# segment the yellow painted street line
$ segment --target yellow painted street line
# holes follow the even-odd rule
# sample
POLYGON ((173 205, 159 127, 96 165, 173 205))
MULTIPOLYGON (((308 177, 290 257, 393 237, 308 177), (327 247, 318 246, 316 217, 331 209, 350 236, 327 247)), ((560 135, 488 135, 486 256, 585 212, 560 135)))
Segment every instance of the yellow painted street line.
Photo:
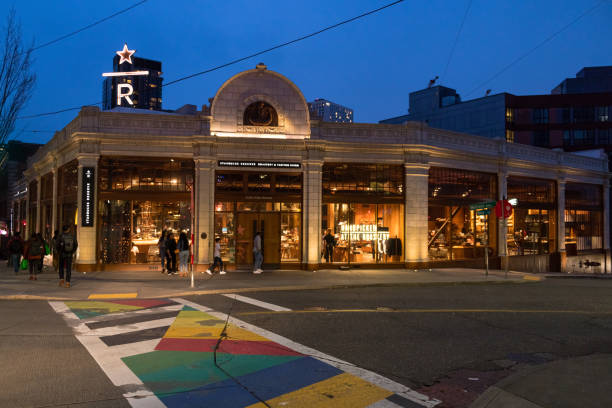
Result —
POLYGON ((604 315, 612 314, 612 310, 606 311, 565 310, 531 310, 509 309, 392 309, 380 308, 378 309, 334 309, 278 311, 257 311, 234 313, 238 315, 252 315, 275 314, 308 314, 312 313, 316 314, 327 313, 514 313, 537 314, 581 314, 604 315))
POLYGON ((522 277, 524 280, 535 281, 540 281, 543 279, 540 277, 528 275, 526 275, 522 277))
POLYGON ((126 293, 104 294, 93 294, 89 295, 88 299, 118 299, 131 298, 135 298, 139 295, 135 292, 133 293, 126 293))

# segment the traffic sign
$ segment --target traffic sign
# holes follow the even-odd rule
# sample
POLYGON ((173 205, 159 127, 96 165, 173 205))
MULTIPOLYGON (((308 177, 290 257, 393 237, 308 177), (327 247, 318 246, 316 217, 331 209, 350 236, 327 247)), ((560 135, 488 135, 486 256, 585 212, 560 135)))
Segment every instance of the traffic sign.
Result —
POLYGON ((496 205, 495 207, 495 211, 496 217, 501 218, 509 218, 512 214, 513 210, 512 206, 509 202, 509 201, 505 199, 503 200, 499 200, 496 205))
POLYGON ((484 209, 489 208, 493 208, 495 207, 497 202, 495 201, 484 201, 484 202, 472 204, 469 205, 470 210, 484 209))

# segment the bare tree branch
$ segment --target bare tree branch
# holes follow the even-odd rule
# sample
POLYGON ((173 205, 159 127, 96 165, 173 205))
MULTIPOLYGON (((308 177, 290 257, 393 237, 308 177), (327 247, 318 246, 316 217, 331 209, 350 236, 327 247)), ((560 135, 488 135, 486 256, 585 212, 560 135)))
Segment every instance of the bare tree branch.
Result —
POLYGON ((3 45, 1 52, 0 69, 0 145, 4 144, 9 136, 14 130, 15 122, 18 114, 25 106, 32 94, 37 76, 32 72, 32 61, 31 56, 32 46, 26 48, 23 44, 21 31, 21 27, 16 18, 15 10, 11 9, 7 17, 3 45))

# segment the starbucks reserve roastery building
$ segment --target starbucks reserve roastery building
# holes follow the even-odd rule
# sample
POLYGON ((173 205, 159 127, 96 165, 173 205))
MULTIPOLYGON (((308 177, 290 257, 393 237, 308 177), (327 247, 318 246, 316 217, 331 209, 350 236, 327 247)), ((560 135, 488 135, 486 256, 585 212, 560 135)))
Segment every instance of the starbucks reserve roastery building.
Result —
POLYGON ((236 74, 221 86, 208 108, 162 112, 117 108, 109 112, 84 106, 76 117, 29 160, 26 175, 28 191, 14 221, 13 230, 40 231, 48 238, 63 224, 75 225, 78 236, 77 268, 81 270, 160 268, 156 243, 163 229, 186 232, 193 237, 194 266, 204 268, 212 261, 213 237, 221 237, 222 257, 231 268, 241 269, 252 265, 252 237, 258 229, 264 237, 264 266, 288 269, 316 269, 324 262, 322 236, 329 229, 337 240, 329 265, 420 267, 440 265, 482 266, 486 250, 495 266, 507 249, 512 268, 531 268, 532 262, 541 270, 570 269, 573 259, 603 259, 609 251, 609 191, 607 159, 582 156, 431 128, 418 122, 404 125, 329 123, 311 120, 303 94, 293 82, 260 64, 254 69, 236 74), (518 200, 506 227, 498 222, 494 214, 483 214, 474 204, 506 197, 518 200))

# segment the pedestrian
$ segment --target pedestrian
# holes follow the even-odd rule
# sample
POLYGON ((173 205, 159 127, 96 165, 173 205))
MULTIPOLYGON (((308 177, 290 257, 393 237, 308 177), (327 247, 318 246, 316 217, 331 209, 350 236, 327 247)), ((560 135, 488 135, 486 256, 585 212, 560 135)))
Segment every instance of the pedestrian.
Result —
POLYGON ((166 239, 167 231, 168 230, 164 229, 158 242, 159 255, 161 259, 161 274, 165 273, 167 265, 166 239))
POLYGON ((216 267, 219 266, 219 274, 222 275, 226 274, 221 256, 220 239, 220 237, 216 237, 215 240, 213 259, 214 260, 213 265, 205 272, 211 275, 212 275, 216 267))
POLYGON ((189 241, 185 232, 181 232, 179 236, 179 240, 177 245, 179 253, 179 276, 187 276, 189 260, 190 250, 190 245, 189 241))
POLYGON ((62 229, 62 233, 59 237, 57 247, 57 251, 59 254, 59 280, 60 278, 59 287, 63 286, 70 289, 71 273, 73 254, 77 251, 78 243, 76 237, 70 233, 70 225, 64 225, 62 229))
POLYGON ((20 232, 16 231, 11 239, 8 244, 9 252, 15 275, 16 273, 16 276, 19 272, 21 257, 23 254, 24 247, 24 243, 20 236, 20 232))
POLYGON ((50 247, 52 255, 52 259, 53 267, 55 272, 58 273, 59 269, 59 254, 57 250, 58 241, 59 237, 59 230, 55 230, 52 238, 50 247))
POLYGON ((176 274, 176 256, 178 251, 176 242, 174 238, 174 234, 170 231, 167 236, 166 247, 166 251, 168 258, 168 262, 167 266, 168 270, 168 274, 176 274))
POLYGON ((263 260, 262 245, 262 241, 261 234, 258 230, 255 235, 253 243, 254 263, 254 267, 253 274, 260 274, 264 271, 261 268, 263 260))
POLYGON ((40 239, 41 235, 35 232, 30 239, 26 244, 26 247, 24 253, 29 265, 29 280, 37 280, 37 273, 40 273, 42 269, 42 265, 43 257, 45 253, 44 242, 40 239))
POLYGON ((331 229, 328 229, 326 234, 324 237, 325 250, 324 255, 325 259, 327 263, 332 262, 333 262, 333 250, 336 244, 335 238, 331 233, 331 229))

